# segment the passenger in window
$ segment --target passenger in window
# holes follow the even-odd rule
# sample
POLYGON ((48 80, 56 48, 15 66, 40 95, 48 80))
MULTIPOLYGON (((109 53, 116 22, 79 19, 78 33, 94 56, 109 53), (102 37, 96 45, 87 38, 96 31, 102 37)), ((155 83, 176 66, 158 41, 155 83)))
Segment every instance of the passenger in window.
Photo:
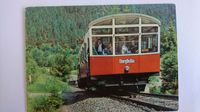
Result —
POLYGON ((125 41, 123 45, 122 44, 122 49, 121 50, 122 54, 128 54, 129 52, 127 47, 125 43, 125 41))
POLYGON ((138 45, 133 42, 135 41, 133 41, 130 47, 131 54, 132 53, 138 53, 138 45))
POLYGON ((115 49, 115 54, 121 54, 121 45, 120 47, 119 43, 117 43, 115 49))
POLYGON ((107 56, 108 55, 112 55, 113 50, 112 43, 109 43, 106 49, 105 48, 106 51, 107 56))
POLYGON ((103 52, 105 48, 105 45, 103 44, 101 39, 98 39, 95 45, 95 48, 98 54, 99 55, 103 55, 103 52))

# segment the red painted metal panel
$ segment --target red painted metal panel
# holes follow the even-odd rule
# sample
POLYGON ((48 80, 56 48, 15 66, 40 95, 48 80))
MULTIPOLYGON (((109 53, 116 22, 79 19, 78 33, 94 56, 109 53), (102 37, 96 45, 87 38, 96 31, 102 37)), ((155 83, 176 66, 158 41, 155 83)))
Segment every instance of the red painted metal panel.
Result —
POLYGON ((113 74, 114 70, 114 63, 113 58, 115 57, 110 57, 111 56, 107 57, 90 57, 90 74, 93 75, 102 75, 109 74, 113 74))
POLYGON ((160 72, 160 54, 153 54, 149 55, 141 55, 140 58, 140 72, 160 72))
POLYGON ((117 74, 124 74, 124 70, 125 66, 129 66, 129 68, 130 68, 128 73, 137 73, 154 72, 159 72, 160 70, 160 55, 158 54, 148 54, 146 55, 141 55, 123 56, 106 56, 94 57, 90 57, 90 75, 93 76, 100 75, 117 74))

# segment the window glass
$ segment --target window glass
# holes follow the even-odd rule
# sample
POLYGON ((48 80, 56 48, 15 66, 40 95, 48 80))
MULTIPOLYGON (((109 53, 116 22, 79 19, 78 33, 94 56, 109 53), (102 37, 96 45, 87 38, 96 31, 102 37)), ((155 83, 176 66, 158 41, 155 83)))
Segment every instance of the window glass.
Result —
POLYGON ((158 39, 157 34, 153 34, 149 35, 142 35, 141 42, 141 53, 142 53, 157 52, 158 50, 158 39))
POLYGON ((93 28, 92 30, 92 34, 95 35, 99 35, 112 34, 112 28, 93 28))
POLYGON ((158 27, 142 27, 142 33, 149 33, 158 32, 158 27))
POLYGON ((110 20, 105 20, 97 23, 93 26, 97 26, 108 25, 112 25, 112 19, 108 19, 110 20))
POLYGON ((139 24, 139 18, 133 17, 122 17, 120 18, 116 18, 115 21, 116 19, 115 23, 116 25, 120 25, 133 24, 139 24))
POLYGON ((118 34, 124 34, 135 33, 139 33, 139 27, 124 27, 120 28, 115 28, 115 33, 118 34))
POLYGON ((84 53, 84 58, 88 57, 87 56, 86 45, 86 43, 84 43, 84 49, 83 47, 84 53))
POLYGON ((81 47, 80 58, 80 62, 82 62, 82 49, 81 47))
POLYGON ((85 48, 83 46, 82 57, 84 61, 85 53, 84 52, 85 48))
POLYGON ((107 37, 92 37, 92 47, 93 55, 112 55, 113 53, 112 38, 111 36, 107 37))
POLYGON ((83 52, 83 48, 82 47, 81 54, 81 62, 83 62, 84 56, 83 52))
POLYGON ((138 37, 140 36, 136 35, 133 35, 135 36, 116 36, 115 39, 115 53, 116 55, 127 54, 138 54, 138 45, 139 47, 138 42, 138 37))

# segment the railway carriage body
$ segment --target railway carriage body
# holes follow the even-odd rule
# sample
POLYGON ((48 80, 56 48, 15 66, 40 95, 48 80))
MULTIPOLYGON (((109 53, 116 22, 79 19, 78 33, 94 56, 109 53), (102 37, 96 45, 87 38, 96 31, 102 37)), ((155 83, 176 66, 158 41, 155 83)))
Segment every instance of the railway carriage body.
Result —
POLYGON ((118 14, 104 17, 97 19, 93 21, 89 24, 89 29, 84 38, 84 41, 81 47, 79 54, 79 62, 78 66, 79 70, 78 81, 78 85, 82 88, 95 86, 96 87, 112 87, 135 88, 141 91, 145 89, 144 88, 148 81, 149 76, 155 75, 159 75, 160 71, 160 21, 153 17, 141 14, 134 14, 118 14))

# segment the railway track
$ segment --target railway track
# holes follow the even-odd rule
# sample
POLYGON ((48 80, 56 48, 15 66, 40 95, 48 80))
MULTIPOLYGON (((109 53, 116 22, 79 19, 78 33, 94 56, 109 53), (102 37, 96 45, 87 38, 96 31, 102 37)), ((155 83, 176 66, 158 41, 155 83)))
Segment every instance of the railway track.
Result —
POLYGON ((130 94, 126 96, 114 95, 110 95, 110 97, 115 99, 125 101, 130 102, 146 107, 155 109, 157 111, 177 111, 178 109, 178 96, 170 95, 161 95, 157 94, 143 93, 127 93, 130 94))
POLYGON ((178 100, 178 96, 176 95, 167 95, 159 94, 145 93, 137 93, 137 94, 145 96, 153 97, 157 97, 167 99, 174 100, 178 100))

